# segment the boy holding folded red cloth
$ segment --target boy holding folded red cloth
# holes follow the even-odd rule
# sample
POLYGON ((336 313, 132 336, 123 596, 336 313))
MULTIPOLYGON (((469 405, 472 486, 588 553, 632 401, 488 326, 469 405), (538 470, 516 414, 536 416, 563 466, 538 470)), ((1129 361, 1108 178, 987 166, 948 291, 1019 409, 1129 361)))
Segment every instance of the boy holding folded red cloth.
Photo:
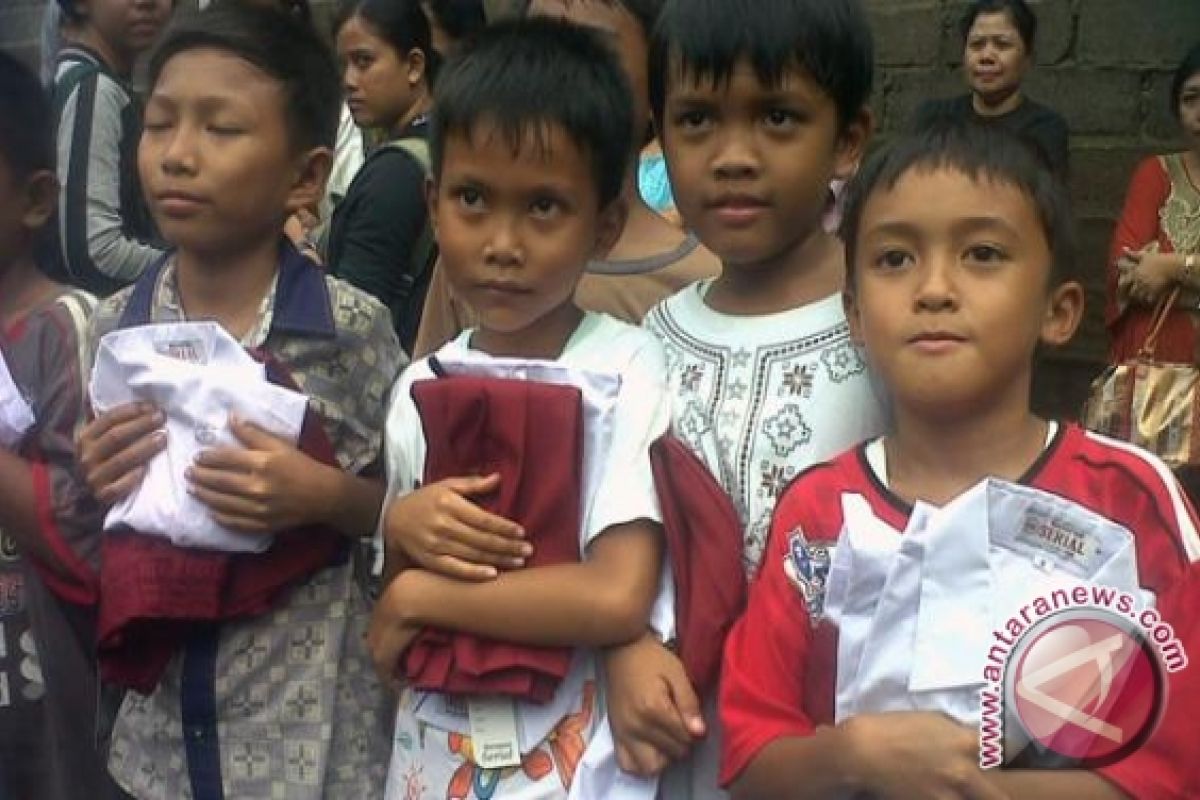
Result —
POLYGON ((635 127, 627 85, 609 47, 590 32, 558 20, 534 19, 501 24, 484 32, 438 79, 431 135, 433 166, 430 212, 450 284, 479 314, 479 323, 430 357, 413 364, 394 389, 386 436, 390 498, 383 524, 386 584, 374 614, 368 641, 378 670, 401 684, 387 797, 653 798, 657 784, 619 772, 605 718, 602 680, 595 657, 598 649, 633 640, 651 627, 665 637, 674 635, 673 583, 663 563, 662 513, 651 469, 651 446, 668 431, 670 411, 664 356, 656 340, 642 330, 575 306, 574 289, 588 261, 604 255, 621 231, 625 210, 619 197, 635 127))

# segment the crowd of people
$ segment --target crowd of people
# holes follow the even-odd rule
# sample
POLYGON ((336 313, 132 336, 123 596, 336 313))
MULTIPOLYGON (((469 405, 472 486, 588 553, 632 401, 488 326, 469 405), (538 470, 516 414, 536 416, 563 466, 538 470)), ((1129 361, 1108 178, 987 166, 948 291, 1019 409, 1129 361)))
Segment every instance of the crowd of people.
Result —
MULTIPOLYGON (((184 13, 167 0, 57 0, 47 82, 0 52, 0 795, 3 799, 705 800, 709 798, 1183 798, 1200 796, 1200 770, 1191 754, 1200 671, 1157 668, 1161 705, 1118 756, 1088 758, 1109 730, 1066 718, 1060 736, 1006 722, 1007 769, 981 768, 992 632, 1040 599, 1079 585, 1114 586, 1153 610, 1182 649, 1200 653, 1200 545, 1193 470, 1174 474, 1151 452, 1030 410, 1034 354, 1072 339, 1085 308, 1067 191, 1068 129, 1061 116, 1023 93, 1038 23, 1025 0, 972 0, 960 22, 966 95, 923 105, 906 133, 885 149, 872 147, 873 34, 861 0, 347 0, 324 38, 305 0, 213 0, 184 13)), ((1183 56, 1167 97, 1185 148, 1145 160, 1134 173, 1107 264, 1113 363, 1131 360, 1157 340, 1159 360, 1195 365, 1200 281, 1200 44, 1183 56)), ((1077 697, 1098 717, 1113 711, 1131 668, 1111 655, 1077 697)))

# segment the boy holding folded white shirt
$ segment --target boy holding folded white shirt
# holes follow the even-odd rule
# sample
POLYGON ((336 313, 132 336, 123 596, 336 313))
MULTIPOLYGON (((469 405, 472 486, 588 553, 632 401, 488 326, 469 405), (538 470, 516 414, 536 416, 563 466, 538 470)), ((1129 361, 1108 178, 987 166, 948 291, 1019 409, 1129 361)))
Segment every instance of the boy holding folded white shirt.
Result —
POLYGON ((981 678, 997 621, 1023 613, 1015 598, 1089 581, 1139 593, 1171 625, 1185 649, 1200 647, 1197 519, 1168 470, 1151 455, 1074 427, 1040 420, 1028 408, 1033 350, 1069 341, 1082 315, 1083 289, 1073 280, 1069 209, 1061 186, 1021 145, 999 132, 951 124, 920 134, 871 160, 852 188, 843 228, 850 266, 845 297, 852 330, 892 393, 894 417, 888 434, 802 474, 779 500, 763 565, 747 608, 727 643, 720 703, 726 732, 721 773, 737 797, 1185 797, 1200 792, 1191 734, 1200 704, 1200 673, 1185 669, 1167 676, 1166 707, 1157 729, 1132 755, 1092 770, 979 769, 978 698, 962 687, 981 678), (1088 544, 1081 548, 1038 534, 1049 518, 1088 544))
MULTIPOLYGON (((128 694, 117 718, 108 768, 124 789, 139 798, 285 797, 289 798, 377 797, 383 785, 388 745, 383 694, 372 672, 364 641, 370 607, 351 553, 374 529, 384 490, 378 475, 386 396, 404 360, 384 306, 323 272, 279 237, 287 216, 319 201, 328 171, 340 104, 336 67, 314 33, 275 11, 231 2, 176 20, 149 63, 150 92, 139 154, 140 173, 158 225, 176 249, 128 289, 101 303, 92 330, 94 348, 109 331, 154 323, 214 320, 282 383, 306 393, 315 449, 301 449, 240 420, 229 421, 240 445, 207 448, 188 471, 186 488, 207 507, 216 522, 241 534, 274 536, 274 546, 259 555, 177 548, 163 556, 229 564, 250 579, 241 586, 253 594, 257 565, 301 557, 332 544, 335 554, 273 598, 259 614, 169 630, 179 643, 148 694, 128 694)), ((138 404, 111 409, 87 426, 80 439, 80 460, 99 499, 112 506, 136 488, 170 433, 158 429, 176 408, 151 409, 138 404)), ((163 546, 161 537, 122 538, 105 531, 104 544, 135 548, 163 546)), ((236 582, 217 593, 225 600, 236 582)))

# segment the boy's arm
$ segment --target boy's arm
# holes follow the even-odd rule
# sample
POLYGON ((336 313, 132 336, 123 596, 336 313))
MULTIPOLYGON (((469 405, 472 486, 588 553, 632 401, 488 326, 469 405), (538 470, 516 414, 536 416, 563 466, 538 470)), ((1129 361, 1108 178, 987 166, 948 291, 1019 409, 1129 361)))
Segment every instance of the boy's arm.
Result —
POLYGON ((31 555, 57 570, 63 569, 52 552, 37 534, 38 522, 31 467, 21 457, 0 447, 0 529, 15 538, 20 549, 25 553, 31 555))
POLYGON ((613 526, 592 542, 584 562, 504 572, 493 581, 469 583, 449 579, 424 570, 407 570, 394 579, 377 604, 369 636, 375 661, 382 674, 391 674, 401 654, 421 627, 437 627, 534 646, 603 646, 632 640, 642 633, 658 586, 662 553, 661 533, 657 524, 639 520, 613 526))

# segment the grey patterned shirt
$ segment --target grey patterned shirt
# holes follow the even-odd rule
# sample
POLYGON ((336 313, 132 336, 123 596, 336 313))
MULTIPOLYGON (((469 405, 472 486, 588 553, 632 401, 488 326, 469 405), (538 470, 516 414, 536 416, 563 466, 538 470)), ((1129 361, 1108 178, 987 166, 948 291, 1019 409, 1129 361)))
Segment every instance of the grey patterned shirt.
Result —
MULTIPOLYGON (((305 800, 379 797, 384 784, 391 726, 388 701, 373 672, 364 640, 371 607, 353 559, 313 575, 264 616, 225 624, 195 636, 173 660, 157 689, 147 697, 129 693, 118 716, 110 758, 110 771, 127 791, 144 800, 191 798, 281 798, 305 800)), ((356 473, 378 469, 387 395, 405 360, 386 309, 367 294, 326 275, 285 245, 276 283, 264 299, 260 321, 243 342, 248 347, 263 347, 286 366, 322 420, 343 468, 356 473)), ((172 263, 149 270, 138 283, 102 303, 94 320, 91 341, 116 328, 133 324, 184 320, 172 263)))

